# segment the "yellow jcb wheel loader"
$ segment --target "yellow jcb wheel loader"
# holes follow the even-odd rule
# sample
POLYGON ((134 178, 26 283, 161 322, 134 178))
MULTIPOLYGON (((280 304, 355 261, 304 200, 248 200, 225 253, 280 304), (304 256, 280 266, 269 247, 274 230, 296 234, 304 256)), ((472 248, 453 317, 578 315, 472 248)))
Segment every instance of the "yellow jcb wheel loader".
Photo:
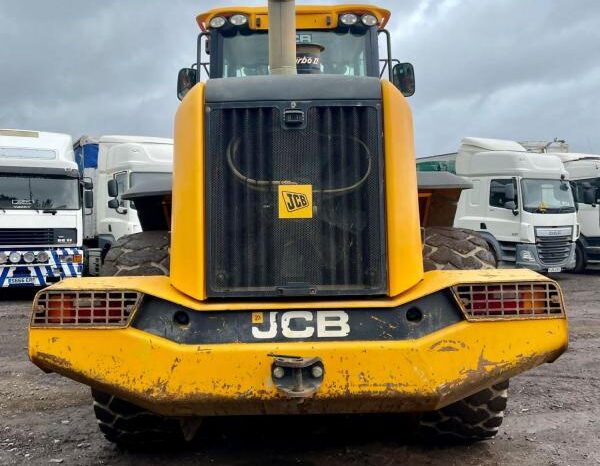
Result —
POLYGON ((471 441, 493 437, 503 419, 509 377, 555 359, 567 348, 567 323, 561 290, 555 282, 528 270, 489 270, 494 261, 484 241, 468 231, 421 227, 451 225, 449 206, 462 186, 453 179, 422 180, 419 192, 415 163, 411 114, 405 97, 415 92, 412 66, 392 60, 387 30, 389 11, 369 5, 297 6, 290 0, 270 1, 268 8, 221 8, 199 15, 198 66, 179 72, 178 92, 182 102, 176 115, 173 187, 157 186, 127 193, 136 203, 145 232, 124 239, 108 253, 104 271, 112 277, 65 280, 40 292, 34 301, 29 334, 29 356, 36 365, 91 386, 99 427, 110 441, 127 445, 193 437, 202 417, 235 415, 420 412, 420 432, 438 437, 471 441), (379 59, 379 37, 387 44, 387 58, 379 59), (161 273, 170 259, 170 276, 149 276, 161 273), (211 79, 199 82, 203 68, 211 79), (207 51, 210 63, 201 61, 207 51))

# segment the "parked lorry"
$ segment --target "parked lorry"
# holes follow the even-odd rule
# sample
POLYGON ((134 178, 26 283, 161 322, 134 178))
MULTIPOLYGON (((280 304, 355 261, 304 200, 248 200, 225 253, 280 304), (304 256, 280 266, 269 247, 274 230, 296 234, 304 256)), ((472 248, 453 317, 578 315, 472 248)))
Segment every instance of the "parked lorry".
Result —
POLYGON ((12 287, 45 286, 67 277, 81 277, 83 267, 82 185, 74 158, 71 137, 65 134, 20 130, 2 129, 0 133, 0 288, 12 287))
POLYGON ((114 243, 121 237, 142 231, 135 202, 122 199, 122 194, 127 191, 139 192, 149 188, 156 190, 157 184, 166 184, 170 192, 172 173, 172 139, 137 136, 103 136, 99 137, 83 136, 74 145, 75 156, 81 174, 92 181, 95 187, 93 208, 86 209, 84 217, 84 233, 83 244, 88 266, 85 271, 92 276, 99 275, 104 258, 114 243))
POLYGON ((575 268, 575 245, 579 232, 573 193, 568 181, 569 175, 560 159, 528 152, 522 145, 514 141, 480 138, 464 138, 457 153, 418 159, 418 169, 424 171, 443 171, 449 168, 473 183, 473 188, 462 192, 455 215, 454 226, 477 231, 492 247, 500 265, 521 267, 543 272, 558 272, 575 268))
POLYGON ((577 216, 580 228, 580 233, 576 246, 576 265, 574 271, 580 273, 587 268, 596 268, 600 266, 600 210, 598 206, 600 197, 600 155, 570 152, 569 144, 565 141, 554 137, 554 141, 532 141, 520 142, 528 151, 543 154, 547 154, 559 157, 562 161, 569 175, 577 209, 577 216))
POLYGON ((568 173, 574 194, 577 207, 577 216, 580 229, 580 234, 576 244, 576 265, 574 271, 581 273, 587 268, 595 268, 600 267, 600 155, 577 153, 558 153, 547 153, 561 159, 568 173))
POLYGON ((415 163, 411 114, 406 98, 415 91, 412 65, 392 61, 387 23, 391 12, 369 5, 295 6, 293 1, 271 0, 267 7, 223 7, 201 14, 197 66, 179 72, 178 95, 183 99, 176 116, 173 191, 135 192, 139 216, 153 218, 150 230, 121 238, 106 256, 107 277, 74 280, 49 287, 35 298, 29 332, 29 356, 36 365, 90 385, 100 429, 110 441, 126 445, 193 438, 203 416, 227 415, 415 412, 420 434, 470 442, 495 436, 503 419, 510 377, 556 358, 566 349, 568 336, 562 293, 555 281, 529 270, 471 270, 494 262, 486 242, 473 233, 449 227, 423 231, 437 191, 457 191, 463 182, 448 174, 425 174, 429 192, 419 192, 415 163), (389 80, 380 80, 379 38, 383 38, 384 62, 389 80), (162 271, 153 265, 170 259, 170 276, 144 276, 162 271), (424 271, 423 249, 435 263, 434 270, 424 271), (208 68, 209 80, 200 83, 198 69, 208 68), (203 63, 201 53, 208 48, 211 62, 203 63))

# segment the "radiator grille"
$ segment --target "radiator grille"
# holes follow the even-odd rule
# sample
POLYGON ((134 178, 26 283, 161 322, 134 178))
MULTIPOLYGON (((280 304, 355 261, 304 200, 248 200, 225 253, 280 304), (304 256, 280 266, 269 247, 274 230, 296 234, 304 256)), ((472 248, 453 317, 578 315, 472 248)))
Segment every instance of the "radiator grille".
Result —
POLYGON ((127 325, 130 316, 141 300, 141 293, 130 291, 49 291, 40 293, 34 304, 31 326, 87 326, 100 327, 109 326, 122 327, 127 325))
POLYGON ((350 294, 380 294, 385 292, 386 275, 384 258, 382 162, 380 113, 377 106, 362 104, 332 106, 306 105, 306 126, 299 129, 286 129, 282 123, 284 104, 243 109, 232 104, 211 108, 208 120, 206 153, 208 270, 207 292, 208 296, 254 296, 350 294), (264 185, 265 181, 313 185, 313 219, 279 219, 278 214, 278 194, 276 185, 264 185))
POLYGON ((76 242, 77 237, 77 233, 75 229, 61 229, 57 230, 52 228, 22 228, 2 228, 0 231, 0 246, 22 246, 68 244, 72 244, 76 242), (64 243, 59 240, 64 236, 74 240, 64 243))
POLYGON ((551 282, 532 282, 530 283, 505 283, 483 284, 466 284, 453 287, 454 292, 467 317, 471 319, 502 318, 527 318, 554 317, 564 315, 563 305, 561 295, 557 285, 551 282))
POLYGON ((543 264, 558 264, 563 262, 568 259, 572 249, 571 235, 566 236, 546 237, 537 236, 536 240, 539 258, 543 264))

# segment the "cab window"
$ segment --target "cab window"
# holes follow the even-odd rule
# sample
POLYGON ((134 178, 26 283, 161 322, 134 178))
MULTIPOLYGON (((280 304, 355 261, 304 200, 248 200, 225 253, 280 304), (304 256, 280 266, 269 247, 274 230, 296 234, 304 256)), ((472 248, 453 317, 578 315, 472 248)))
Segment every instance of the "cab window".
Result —
POLYGON ((492 207, 506 208, 505 203, 516 200, 512 198, 507 198, 507 191, 510 185, 513 185, 514 193, 517 193, 517 188, 515 180, 511 178, 512 179, 492 179, 490 183, 490 188, 489 205, 492 207))

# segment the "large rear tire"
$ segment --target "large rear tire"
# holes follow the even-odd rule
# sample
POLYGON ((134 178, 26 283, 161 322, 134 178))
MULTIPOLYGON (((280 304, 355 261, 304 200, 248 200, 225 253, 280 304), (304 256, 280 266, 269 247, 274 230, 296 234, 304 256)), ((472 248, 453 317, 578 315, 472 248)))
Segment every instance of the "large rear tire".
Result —
POLYGON ((424 413, 420 418, 419 435, 429 441, 448 442, 474 442, 492 438, 496 435, 503 420, 508 398, 508 388, 509 384, 507 380, 436 411, 424 413))
POLYGON ((120 446, 132 448, 153 445, 163 445, 180 443, 184 441, 183 429, 179 419, 160 416, 119 398, 94 389, 92 389, 93 405, 99 428, 107 440, 120 446))
POLYGON ((170 255, 169 257, 170 235, 165 231, 148 231, 122 237, 112 246, 106 255, 100 272, 100 276, 136 276, 169 275, 170 255))
MULTIPOLYGON (((158 415, 112 395, 92 389, 94 411, 101 431, 107 440, 125 447, 139 447, 151 445, 179 443, 185 439, 180 419, 166 417, 158 415)), ((169 275, 169 255, 170 237, 167 231, 148 231, 122 237, 113 245, 106 255, 100 274, 102 276, 136 276, 169 275)))
MULTIPOLYGON (((503 419, 508 397, 508 381, 505 381, 436 411, 422 413, 419 426, 419 436, 429 441, 452 442, 472 442, 491 438, 496 435, 503 419)), ((426 228, 423 235, 423 257, 425 270, 478 269, 494 269, 497 265, 495 256, 489 244, 474 231, 447 227, 426 228)))
POLYGON ((495 257, 488 243, 474 231, 449 227, 433 227, 423 229, 423 259, 425 271, 437 270, 494 269, 497 265, 495 257))

